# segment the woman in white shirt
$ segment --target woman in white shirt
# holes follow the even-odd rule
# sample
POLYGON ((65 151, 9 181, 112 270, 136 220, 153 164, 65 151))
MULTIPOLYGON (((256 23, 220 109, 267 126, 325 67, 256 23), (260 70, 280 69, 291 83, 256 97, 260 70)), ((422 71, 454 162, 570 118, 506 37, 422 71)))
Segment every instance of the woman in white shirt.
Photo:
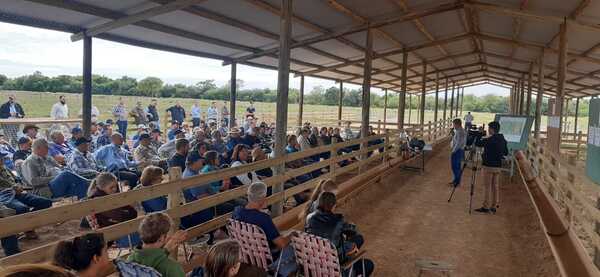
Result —
MULTIPOLYGON (((248 163, 249 155, 249 147, 244 144, 239 144, 234 147, 231 159, 232 162, 231 167, 236 167, 244 165, 248 163)), ((249 172, 245 173, 232 178, 231 179, 231 185, 233 188, 245 185, 249 185, 252 183, 260 180, 257 175, 253 170, 249 172)))

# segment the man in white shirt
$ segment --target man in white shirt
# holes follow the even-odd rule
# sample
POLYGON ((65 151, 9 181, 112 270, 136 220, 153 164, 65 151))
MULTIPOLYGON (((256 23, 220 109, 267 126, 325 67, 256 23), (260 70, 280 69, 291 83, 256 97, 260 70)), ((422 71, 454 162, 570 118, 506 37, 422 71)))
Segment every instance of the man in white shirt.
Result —
POLYGON ((57 120, 64 119, 68 119, 69 117, 69 112, 64 95, 60 95, 62 96, 59 96, 59 102, 55 103, 52 107, 50 115, 51 118, 57 120))
POLYGON ((465 127, 467 131, 471 129, 472 123, 474 119, 473 115, 469 112, 465 115, 464 119, 465 123, 465 127))
POLYGON ((464 158, 464 148, 466 144, 467 134, 465 130, 462 126, 461 119, 457 118, 453 120, 453 134, 451 146, 451 166, 454 178, 450 184, 455 186, 459 186, 460 184, 462 172, 461 168, 462 162, 464 158))

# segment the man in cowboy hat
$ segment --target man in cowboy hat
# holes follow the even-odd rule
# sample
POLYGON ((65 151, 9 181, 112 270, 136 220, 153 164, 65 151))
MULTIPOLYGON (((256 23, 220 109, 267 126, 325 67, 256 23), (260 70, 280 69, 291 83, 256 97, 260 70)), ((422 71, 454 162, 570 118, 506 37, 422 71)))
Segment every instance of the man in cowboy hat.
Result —
POLYGON ((236 145, 241 144, 245 143, 244 142, 243 138, 241 137, 241 133, 239 129, 235 127, 233 127, 229 130, 227 140, 227 149, 230 155, 236 145))
POLYGON ((33 141, 34 140, 37 138, 39 127, 33 124, 28 124, 24 126, 23 131, 22 131, 24 135, 33 141))

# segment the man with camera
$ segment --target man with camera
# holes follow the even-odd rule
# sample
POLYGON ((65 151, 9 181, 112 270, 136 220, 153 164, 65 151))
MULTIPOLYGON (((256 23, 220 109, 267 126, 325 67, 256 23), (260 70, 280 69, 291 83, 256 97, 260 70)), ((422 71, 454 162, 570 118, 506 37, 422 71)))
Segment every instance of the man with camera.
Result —
POLYGON ((485 198, 482 207, 474 211, 484 213, 495 213, 499 205, 499 190, 498 185, 502 164, 502 160, 508 153, 507 142, 502 134, 499 133, 500 125, 498 122, 494 121, 488 124, 488 130, 489 136, 475 141, 475 145, 478 147, 483 147, 482 162, 484 177, 485 198))

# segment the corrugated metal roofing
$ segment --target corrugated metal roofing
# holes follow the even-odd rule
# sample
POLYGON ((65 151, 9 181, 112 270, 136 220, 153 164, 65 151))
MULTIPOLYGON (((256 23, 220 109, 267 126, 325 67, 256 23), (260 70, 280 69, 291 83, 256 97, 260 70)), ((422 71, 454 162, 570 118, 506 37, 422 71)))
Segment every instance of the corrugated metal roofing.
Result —
MULTIPOLYGON (((434 90, 436 74, 440 79, 441 89, 446 80, 463 85, 484 82, 509 85, 526 76, 531 69, 537 82, 537 61, 541 53, 541 47, 554 48, 545 51, 544 59, 546 79, 545 89, 547 94, 555 94, 559 23, 555 20, 542 21, 529 15, 564 17, 592 24, 600 23, 600 4, 594 1, 536 0, 490 0, 460 2, 437 0, 294 0, 292 32, 293 43, 351 29, 369 22, 375 24, 391 19, 396 19, 395 23, 374 28, 373 85, 399 91, 401 83, 402 48, 406 47, 414 49, 409 53, 408 88, 409 92, 419 92, 421 88, 423 62, 428 63, 427 90, 434 90), (428 14, 406 20, 409 16, 422 13, 428 14), (445 43, 434 45, 437 40, 451 39, 445 43), (381 58, 380 53, 393 53, 381 58), (515 12, 523 12, 522 16, 515 16, 515 12), (481 5, 495 8, 490 11, 481 5), (509 12, 497 12, 504 8, 509 12)), ((133 24, 113 29, 96 37, 149 48, 230 61, 278 47, 280 0, 205 0, 177 11, 161 14, 133 24)), ((0 21, 33 26, 74 33, 157 6, 168 4, 174 0, 3 0, 0 6, 0 21)), ((358 84, 362 81, 365 40, 366 33, 364 29, 305 45, 291 50, 291 68, 295 73, 358 84)), ((600 55, 595 48, 600 48, 599 28, 568 25, 568 68, 565 88, 567 95, 576 97, 599 94, 600 78, 595 75, 600 69, 600 55)), ((278 55, 272 52, 238 62, 245 64, 276 69, 278 55)))

